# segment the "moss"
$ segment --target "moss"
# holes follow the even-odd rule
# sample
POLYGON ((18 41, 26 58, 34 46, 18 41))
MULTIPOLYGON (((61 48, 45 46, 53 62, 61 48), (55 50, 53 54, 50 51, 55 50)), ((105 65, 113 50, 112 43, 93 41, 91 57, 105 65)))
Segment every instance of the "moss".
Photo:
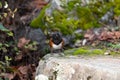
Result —
POLYGON ((66 55, 75 55, 75 56, 79 55, 92 56, 103 55, 104 57, 106 52, 107 52, 111 55, 114 56, 118 56, 119 55, 120 57, 120 50, 118 49, 117 49, 107 48, 109 47, 102 49, 103 48, 99 49, 101 48, 97 49, 93 48, 90 46, 83 46, 85 47, 76 48, 65 50, 64 53, 66 55))
POLYGON ((105 53, 105 50, 97 49, 85 49, 81 48, 77 50, 72 54, 75 55, 83 54, 86 55, 101 55, 105 53))
POLYGON ((81 49, 79 49, 74 52, 73 51, 73 55, 86 54, 90 53, 90 51, 85 49, 79 48, 81 49))
POLYGON ((93 49, 86 47, 80 47, 82 48, 78 48, 70 49, 63 52, 67 55, 102 55, 107 51, 103 49, 93 49))
POLYGON ((91 52, 94 54, 104 54, 105 50, 96 49, 91 52))

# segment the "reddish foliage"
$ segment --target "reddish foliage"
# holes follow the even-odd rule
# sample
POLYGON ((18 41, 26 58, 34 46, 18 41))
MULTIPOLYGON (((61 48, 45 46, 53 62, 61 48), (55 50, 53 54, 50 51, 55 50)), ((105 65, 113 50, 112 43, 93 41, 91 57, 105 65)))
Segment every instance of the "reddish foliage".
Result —
POLYGON ((99 41, 103 41, 114 42, 119 41, 120 37, 120 31, 109 31, 102 29, 102 31, 97 34, 95 33, 94 29, 89 29, 91 30, 86 30, 88 31, 84 34, 84 38, 93 43, 94 41, 98 40, 99 41))
POLYGON ((15 70, 11 73, 4 73, 3 72, 2 77, 7 78, 10 80, 34 80, 35 72, 35 65, 33 64, 29 64, 31 65, 23 66, 16 67, 16 70, 14 67, 15 70))
POLYGON ((40 0, 35 0, 30 4, 33 5, 37 8, 39 9, 43 7, 43 6, 47 4, 47 2, 40 0))
POLYGON ((34 72, 34 70, 31 65, 27 65, 29 66, 20 66, 18 69, 19 73, 18 74, 21 80, 29 80, 27 79, 32 80, 33 80, 34 72))
POLYGON ((2 76, 5 78, 9 78, 7 79, 12 80, 14 78, 15 74, 13 73, 4 73, 2 76))
POLYGON ((104 40, 108 41, 115 40, 120 38, 120 32, 118 31, 111 31, 113 32, 108 31, 104 31, 100 34, 99 38, 100 40, 104 40))
POLYGON ((20 38, 17 45, 19 48, 23 48, 24 46, 30 42, 30 40, 28 40, 24 37, 22 38, 20 38))
POLYGON ((91 41, 94 40, 96 35, 95 34, 93 31, 94 30, 86 30, 88 31, 84 34, 84 38, 85 38, 91 41))

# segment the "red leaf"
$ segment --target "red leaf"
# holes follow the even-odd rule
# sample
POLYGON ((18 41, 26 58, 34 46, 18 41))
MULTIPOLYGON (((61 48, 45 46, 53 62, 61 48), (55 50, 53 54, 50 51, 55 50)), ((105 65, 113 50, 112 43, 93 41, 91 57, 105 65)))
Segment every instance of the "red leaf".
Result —
POLYGON ((28 66, 20 66, 18 69, 20 72, 21 73, 25 75, 26 73, 27 75, 28 70, 28 66))
POLYGON ((14 78, 15 74, 11 73, 4 73, 3 76, 5 78, 9 78, 7 79, 12 80, 14 78))
POLYGON ((22 59, 23 55, 21 52, 20 55, 19 53, 16 57, 15 55, 15 61, 18 61, 22 59))
POLYGON ((24 37, 22 38, 20 38, 17 45, 19 48, 23 48, 24 46, 30 42, 30 40, 29 40, 24 37))

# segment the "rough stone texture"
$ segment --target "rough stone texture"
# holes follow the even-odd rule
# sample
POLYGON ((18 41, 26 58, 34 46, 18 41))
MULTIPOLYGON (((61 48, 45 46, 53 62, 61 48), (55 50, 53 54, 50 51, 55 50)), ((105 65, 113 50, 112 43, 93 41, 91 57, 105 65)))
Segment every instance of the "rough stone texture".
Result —
POLYGON ((36 74, 36 79, 34 80, 120 80, 120 59, 118 58, 108 57, 103 57, 105 58, 101 57, 91 58, 86 57, 88 58, 82 57, 84 58, 80 57, 58 57, 60 58, 56 57, 49 57, 49 58, 45 60, 41 60, 37 69, 36 74), (44 74, 45 78, 43 76, 44 74), (42 78, 41 76, 42 74, 42 78))
MULTIPOLYGON (((64 10, 63 7, 60 6, 64 4, 63 3, 67 5, 67 2, 70 0, 50 0, 51 6, 48 8, 47 8, 46 12, 45 12, 47 16, 51 16, 51 15, 53 11, 53 10, 57 10, 62 11, 64 10)), ((48 2, 47 0, 46 2, 48 2)))

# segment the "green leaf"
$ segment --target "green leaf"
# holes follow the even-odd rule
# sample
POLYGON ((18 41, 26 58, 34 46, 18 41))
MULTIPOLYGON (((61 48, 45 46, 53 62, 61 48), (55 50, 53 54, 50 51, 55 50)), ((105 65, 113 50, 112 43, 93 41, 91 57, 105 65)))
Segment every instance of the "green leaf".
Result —
POLYGON ((2 42, 1 44, 0 42, 0 49, 3 45, 2 42))
POLYGON ((8 44, 7 44, 3 44, 7 47, 11 46, 8 44))
POLYGON ((13 34, 10 30, 7 34, 9 35, 7 36, 13 36, 13 34))
POLYGON ((0 80, 3 80, 1 77, 0 80))
POLYGON ((5 56, 5 60, 9 60, 9 57, 7 56, 5 56))
POLYGON ((8 36, 13 36, 13 33, 9 30, 6 28, 0 23, 0 29, 1 31, 5 31, 6 32, 8 36))
POLYGON ((10 80, 7 78, 5 78, 5 80, 10 80))
POLYGON ((2 8, 2 2, 0 2, 0 8, 2 8))
POLYGON ((5 28, 0 22, 0 30, 3 31, 10 31, 6 28, 5 28))

